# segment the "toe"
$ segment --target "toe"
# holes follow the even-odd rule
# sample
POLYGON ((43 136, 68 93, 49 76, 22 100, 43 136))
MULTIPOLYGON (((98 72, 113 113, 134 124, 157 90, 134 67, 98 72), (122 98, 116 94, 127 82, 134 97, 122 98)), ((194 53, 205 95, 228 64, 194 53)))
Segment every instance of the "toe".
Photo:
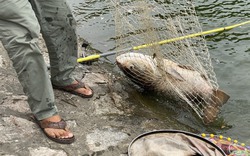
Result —
POLYGON ((70 132, 62 129, 56 129, 50 128, 46 128, 45 131, 48 135, 54 138, 69 138, 73 137, 73 133, 70 132))
POLYGON ((76 90, 77 92, 85 95, 91 95, 92 94, 92 90, 88 87, 84 88, 80 88, 76 90))

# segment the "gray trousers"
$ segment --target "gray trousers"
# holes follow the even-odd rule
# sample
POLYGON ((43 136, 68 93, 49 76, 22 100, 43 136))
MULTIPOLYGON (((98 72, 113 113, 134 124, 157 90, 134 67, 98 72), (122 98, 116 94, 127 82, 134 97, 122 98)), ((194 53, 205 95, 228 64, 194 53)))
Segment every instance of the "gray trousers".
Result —
POLYGON ((31 110, 37 119, 41 120, 52 116, 58 114, 58 111, 56 106, 51 82, 56 85, 62 86, 71 84, 74 79, 70 76, 75 67, 77 58, 77 38, 75 32, 75 21, 69 8, 65 0, 0 0, 0 38, 12 62, 24 91, 28 98, 28 102, 31 110), (48 48, 51 70, 51 79, 49 78, 49 74, 42 54, 38 46, 38 39, 40 32, 41 32, 48 48))

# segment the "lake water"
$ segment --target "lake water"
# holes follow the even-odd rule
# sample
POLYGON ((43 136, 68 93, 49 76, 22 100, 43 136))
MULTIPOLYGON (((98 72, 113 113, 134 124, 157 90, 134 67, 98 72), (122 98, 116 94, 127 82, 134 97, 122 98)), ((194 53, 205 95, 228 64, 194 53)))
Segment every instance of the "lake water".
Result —
MULTIPOLYGON (((250 71, 250 38, 249 34, 250 30, 250 24, 248 24, 225 32, 212 34, 206 37, 207 44, 213 63, 214 68, 220 88, 229 94, 231 97, 227 103, 222 108, 221 116, 229 126, 229 128, 209 127, 195 121, 188 121, 193 118, 185 118, 191 114, 182 112, 177 115, 166 109, 161 109, 165 102, 160 98, 155 98, 138 93, 137 97, 143 107, 140 110, 144 111, 144 114, 150 113, 156 115, 168 124, 183 123, 184 127, 178 127, 184 130, 186 126, 190 127, 191 132, 194 128, 199 132, 215 133, 235 139, 250 145, 250 71)), ((78 34, 83 38, 90 43, 92 47, 102 52, 106 52, 112 50, 114 47, 114 39, 115 29, 114 20, 110 12, 110 3, 103 0, 73 0, 69 1, 78 22, 78 34)), ((208 30, 235 24, 250 20, 250 1, 246 0, 197 0, 195 3, 197 14, 203 30, 208 30)), ((114 63, 114 57, 109 57, 104 61, 114 63)))

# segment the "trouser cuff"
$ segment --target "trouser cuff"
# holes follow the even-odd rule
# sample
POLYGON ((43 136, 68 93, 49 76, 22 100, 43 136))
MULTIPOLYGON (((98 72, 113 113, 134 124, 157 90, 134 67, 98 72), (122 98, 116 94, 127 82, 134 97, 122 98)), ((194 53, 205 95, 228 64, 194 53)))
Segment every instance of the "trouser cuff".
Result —
POLYGON ((45 111, 44 111, 34 114, 37 119, 38 120, 42 120, 53 116, 58 115, 58 111, 56 107, 53 108, 49 110, 45 111))

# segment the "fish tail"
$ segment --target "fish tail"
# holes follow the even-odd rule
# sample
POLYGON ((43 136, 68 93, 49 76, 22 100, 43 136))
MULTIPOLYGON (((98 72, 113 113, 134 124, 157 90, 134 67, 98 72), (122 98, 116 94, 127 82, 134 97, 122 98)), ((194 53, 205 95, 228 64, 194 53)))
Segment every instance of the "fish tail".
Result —
POLYGON ((204 111, 204 115, 203 120, 205 124, 208 124, 214 122, 218 115, 220 110, 220 107, 227 102, 230 97, 230 96, 226 94, 226 93, 221 90, 213 90, 213 94, 209 103, 205 108, 204 111))
POLYGON ((227 102, 230 97, 230 96, 226 94, 226 93, 221 90, 213 90, 213 94, 212 99, 216 105, 217 104, 219 106, 221 106, 227 102))

